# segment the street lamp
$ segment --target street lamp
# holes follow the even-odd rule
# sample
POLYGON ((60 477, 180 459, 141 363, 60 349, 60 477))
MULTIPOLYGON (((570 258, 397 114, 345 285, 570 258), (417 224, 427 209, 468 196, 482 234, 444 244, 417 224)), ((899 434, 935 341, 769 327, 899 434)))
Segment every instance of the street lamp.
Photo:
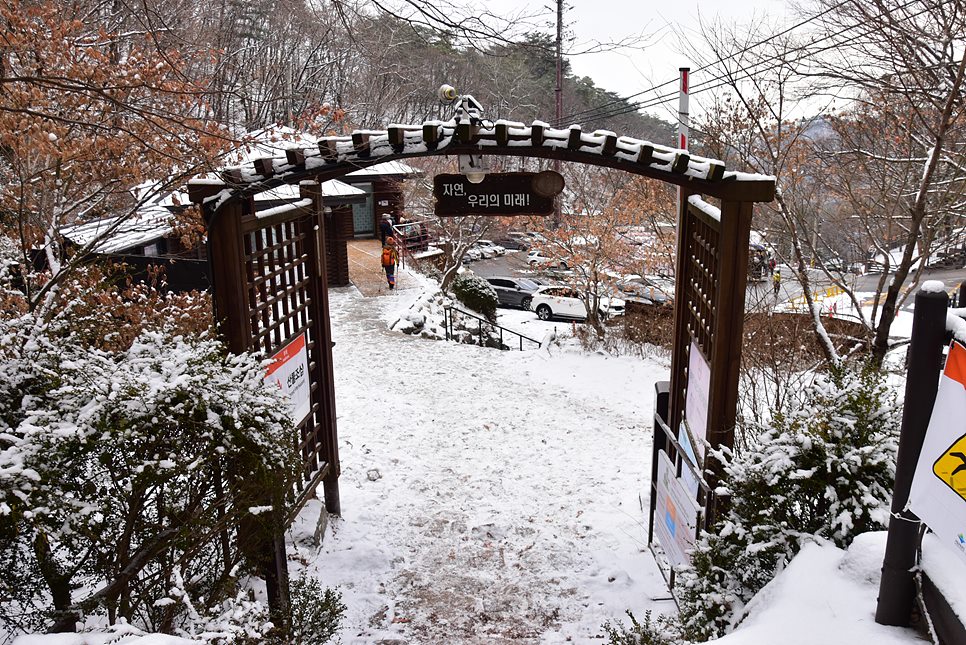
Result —
POLYGON ((464 174, 469 182, 474 184, 478 184, 483 182, 489 170, 483 160, 482 155, 459 155, 459 171, 464 174))

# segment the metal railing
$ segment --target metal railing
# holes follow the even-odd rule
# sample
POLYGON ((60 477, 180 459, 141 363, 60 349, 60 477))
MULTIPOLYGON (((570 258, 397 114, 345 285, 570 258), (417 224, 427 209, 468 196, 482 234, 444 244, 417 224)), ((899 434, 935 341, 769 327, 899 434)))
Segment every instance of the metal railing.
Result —
POLYGON ((479 346, 485 346, 484 328, 488 331, 499 331, 500 348, 506 350, 512 349, 504 341, 504 332, 509 335, 518 337, 520 351, 524 351, 524 340, 534 344, 538 348, 542 346, 541 342, 520 333, 491 322, 485 318, 454 306, 450 305, 444 308, 444 327, 446 334, 446 340, 452 340, 456 337, 453 328, 454 323, 453 312, 458 312, 463 315, 476 320, 478 324, 478 342, 479 346))

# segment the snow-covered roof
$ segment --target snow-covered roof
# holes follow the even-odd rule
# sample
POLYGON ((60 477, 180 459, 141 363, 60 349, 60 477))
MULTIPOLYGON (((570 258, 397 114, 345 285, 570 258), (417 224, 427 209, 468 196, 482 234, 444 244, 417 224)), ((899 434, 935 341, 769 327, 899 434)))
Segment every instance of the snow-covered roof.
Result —
POLYGON ((287 126, 275 125, 252 132, 242 138, 247 141, 225 155, 226 165, 235 165, 251 163, 256 159, 268 157, 284 156, 287 149, 292 148, 300 148, 316 146, 318 142, 318 138, 308 133, 295 130, 287 126))
POLYGON ((363 177, 368 177, 376 175, 413 175, 420 174, 420 171, 400 161, 389 161, 364 168, 347 174, 346 177, 354 178, 363 177))
POLYGON ((91 250, 96 253, 115 253, 143 245, 168 234, 173 230, 174 214, 169 210, 159 206, 152 205, 142 208, 130 217, 118 223, 119 218, 107 218, 82 224, 63 227, 60 232, 67 239, 76 245, 83 247, 116 225, 114 230, 91 250))
MULTIPOLYGON (((360 189, 338 180, 328 180, 321 184, 322 192, 324 197, 363 197, 367 195, 366 191, 360 189)), ((284 184, 257 194, 253 197, 257 201, 287 200, 300 199, 300 190, 298 185, 292 184, 284 184)))

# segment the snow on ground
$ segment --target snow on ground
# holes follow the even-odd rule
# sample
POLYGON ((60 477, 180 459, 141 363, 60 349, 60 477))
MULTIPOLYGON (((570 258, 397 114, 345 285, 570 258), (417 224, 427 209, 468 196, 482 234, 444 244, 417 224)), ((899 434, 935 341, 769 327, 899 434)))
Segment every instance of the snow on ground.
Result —
MULTIPOLYGON (((337 401, 342 466, 341 495, 343 517, 332 519, 320 553, 296 541, 297 555, 325 584, 341 589, 348 611, 341 636, 343 643, 528 643, 587 642, 601 634, 600 625, 630 609, 640 616, 646 610, 673 611, 664 582, 647 550, 645 521, 639 500, 650 472, 648 452, 654 381, 668 377, 667 364, 567 352, 560 349, 508 352, 420 339, 388 331, 386 324, 419 295, 405 291, 389 297, 364 298, 353 290, 331 292, 337 401)), ((314 522, 314 506, 299 519, 303 526, 314 522)))
MULTIPOLYGON (((417 338, 387 329, 422 293, 417 289, 367 299, 354 289, 330 291, 342 473, 340 481, 343 517, 330 519, 321 549, 311 543, 322 502, 311 501, 292 528, 289 548, 293 578, 307 571, 342 592, 347 611, 341 634, 342 644, 467 644, 599 642, 603 622, 623 618, 623 611, 672 613, 674 606, 646 546, 646 528, 639 495, 646 499, 654 381, 667 378, 667 363, 568 351, 558 346, 526 352, 508 352, 417 338)), ((809 545, 749 603, 749 617, 720 645, 855 645, 909 645, 923 642, 912 630, 875 625, 874 616, 885 533, 861 535, 846 552, 826 543, 809 545)), ((107 642, 170 645, 188 641, 157 635, 121 637, 116 633, 22 636, 15 645, 101 645, 107 642)), ((570 323, 543 323, 526 312, 501 311, 503 324, 543 336, 556 324, 561 335, 571 328, 570 323)), ((946 562, 936 555, 923 566, 942 571, 946 562)), ((960 579, 939 582, 956 589, 960 579)))
POLYGON ((830 544, 807 544, 781 574, 762 589, 748 605, 750 614, 734 632, 713 642, 719 645, 853 645, 857 644, 904 645, 923 642, 913 630, 879 625, 873 621, 886 538, 886 532, 860 534, 846 552, 830 544))

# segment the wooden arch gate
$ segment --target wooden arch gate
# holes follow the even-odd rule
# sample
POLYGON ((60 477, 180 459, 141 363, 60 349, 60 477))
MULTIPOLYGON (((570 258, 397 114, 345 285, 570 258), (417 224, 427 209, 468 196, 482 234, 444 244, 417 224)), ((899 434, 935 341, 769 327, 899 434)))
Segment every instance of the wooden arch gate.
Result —
POLYGON ((325 218, 320 183, 372 165, 398 159, 436 155, 476 154, 546 158, 614 168, 674 184, 680 187, 674 337, 666 449, 677 453, 674 431, 685 417, 690 356, 696 347, 709 366, 707 385, 707 439, 712 447, 733 445, 749 237, 753 204, 774 199, 774 178, 726 171, 723 162, 691 156, 686 152, 607 132, 584 133, 578 126, 558 130, 540 124, 455 118, 453 122, 391 127, 384 131, 358 131, 347 137, 323 137, 316 147, 287 149, 284 157, 257 159, 250 165, 227 168, 189 181, 190 200, 202 206, 207 225, 216 321, 230 352, 261 351, 270 356, 302 337, 306 343, 310 389, 309 412, 293 429, 293 440, 302 455, 302 482, 288 497, 287 513, 274 513, 270 552, 261 557, 270 599, 276 609, 287 604, 287 570, 282 529, 321 482, 328 512, 339 514, 339 465, 325 258, 325 218), (300 201, 258 212, 252 196, 283 184, 300 184, 300 201), (721 200, 717 205, 704 201, 704 196, 721 200))

